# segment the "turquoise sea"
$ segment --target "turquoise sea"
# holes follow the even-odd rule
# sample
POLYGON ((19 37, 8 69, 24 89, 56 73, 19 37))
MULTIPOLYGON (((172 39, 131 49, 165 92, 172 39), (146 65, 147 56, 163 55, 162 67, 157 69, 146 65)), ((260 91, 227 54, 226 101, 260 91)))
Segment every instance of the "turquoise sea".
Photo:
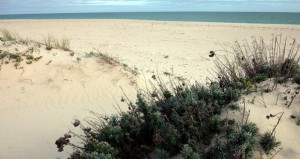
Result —
POLYGON ((67 13, 45 14, 26 14, 4 15, 0 15, 0 20, 3 19, 127 19, 148 20, 171 21, 181 21, 204 22, 217 22, 240 23, 254 23, 277 24, 300 24, 300 13, 289 13, 255 12, 117 12, 115 13, 67 13))

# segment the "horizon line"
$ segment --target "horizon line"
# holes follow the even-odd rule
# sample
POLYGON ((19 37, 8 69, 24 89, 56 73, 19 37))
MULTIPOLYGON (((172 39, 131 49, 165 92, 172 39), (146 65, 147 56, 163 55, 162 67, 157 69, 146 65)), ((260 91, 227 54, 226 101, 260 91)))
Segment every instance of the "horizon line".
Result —
POLYGON ((112 12, 62 12, 50 13, 52 12, 46 13, 20 13, 14 14, 16 13, 8 14, 1 14, 0 12, 0 16, 18 15, 32 15, 49 14, 83 14, 100 13, 300 13, 300 12, 295 12, 277 11, 278 12, 270 11, 132 11, 134 12, 128 11, 116 11, 112 12))

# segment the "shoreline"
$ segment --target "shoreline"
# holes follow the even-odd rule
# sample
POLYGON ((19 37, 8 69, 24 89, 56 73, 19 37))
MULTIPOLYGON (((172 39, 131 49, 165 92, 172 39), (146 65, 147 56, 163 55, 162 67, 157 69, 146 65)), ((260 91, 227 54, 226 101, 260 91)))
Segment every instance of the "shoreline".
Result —
POLYGON ((78 19, 69 18, 63 19, 65 18, 42 19, 38 19, 32 18, 34 19, 27 18, 29 19, 0 19, 0 22, 11 21, 126 21, 131 22, 129 21, 144 22, 153 22, 160 23, 158 22, 165 23, 189 23, 194 24, 192 23, 197 23, 205 25, 210 25, 208 24, 217 25, 215 24, 220 25, 247 25, 252 26, 250 25, 257 26, 292 26, 299 27, 300 29, 300 23, 298 24, 292 24, 284 23, 286 24, 268 23, 259 23, 233 22, 214 22, 188 21, 183 21, 165 20, 157 20, 131 19, 99 19, 87 18, 82 19, 78 18, 78 19))

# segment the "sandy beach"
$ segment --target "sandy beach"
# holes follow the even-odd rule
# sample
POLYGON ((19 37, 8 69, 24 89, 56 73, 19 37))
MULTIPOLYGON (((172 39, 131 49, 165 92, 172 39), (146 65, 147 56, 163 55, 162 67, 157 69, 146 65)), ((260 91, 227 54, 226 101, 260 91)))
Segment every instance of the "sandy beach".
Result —
MULTIPOLYGON (((138 20, 0 20, 0 28, 5 28, 12 32, 17 33, 20 38, 41 42, 50 34, 58 38, 70 38, 70 47, 75 56, 70 56, 70 51, 63 51, 58 49, 46 50, 44 45, 31 44, 27 47, 21 44, 6 46, 0 40, 0 49, 13 51, 15 50, 24 51, 29 47, 33 47, 35 55, 44 57, 32 65, 26 65, 21 69, 16 69, 11 65, 2 66, 0 73, 0 126, 0 159, 11 159, 27 158, 36 159, 52 159, 58 157, 67 158, 68 152, 59 153, 54 144, 55 140, 70 129, 74 129, 71 123, 74 118, 86 119, 92 116, 89 111, 109 114, 116 113, 114 106, 117 102, 123 110, 127 109, 126 104, 119 102, 124 93, 134 101, 138 88, 145 88, 145 84, 153 74, 160 74, 169 73, 176 77, 183 77, 192 82, 197 81, 201 83, 207 82, 207 77, 213 79, 215 58, 209 58, 209 51, 214 50, 218 56, 224 55, 222 50, 229 48, 236 41, 248 40, 254 37, 258 38, 263 37, 267 43, 275 35, 282 35, 283 37, 294 38, 299 41, 300 33, 300 25, 254 24, 221 23, 181 22, 146 21, 138 20), (85 57, 86 53, 97 50, 113 57, 130 68, 137 71, 140 75, 134 75, 120 66, 112 66, 95 59, 85 57)), ((283 92, 286 88, 282 87, 271 95, 265 97, 268 107, 248 105, 247 109, 251 109, 250 121, 257 123, 262 132, 271 129, 275 121, 268 121, 265 117, 268 112, 276 113, 285 111, 284 119, 277 129, 277 137, 282 143, 282 149, 275 158, 281 159, 286 158, 295 159, 300 158, 300 142, 298 134, 300 127, 291 122, 289 116, 293 113, 300 113, 300 100, 296 99, 291 109, 286 109, 273 103, 279 93, 283 92)), ((293 89, 297 86, 291 85, 287 87, 293 89)), ((247 101, 254 97, 249 95, 247 101)))

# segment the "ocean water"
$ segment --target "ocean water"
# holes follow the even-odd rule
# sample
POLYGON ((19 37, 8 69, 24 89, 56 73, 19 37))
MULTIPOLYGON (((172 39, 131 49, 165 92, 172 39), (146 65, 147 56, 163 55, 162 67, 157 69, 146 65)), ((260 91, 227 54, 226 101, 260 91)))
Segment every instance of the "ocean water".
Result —
POLYGON ((239 23, 253 23, 276 24, 300 24, 300 13, 288 13, 254 12, 128 12, 122 13, 118 12, 116 13, 67 13, 45 14, 26 14, 4 15, 0 15, 0 20, 3 19, 125 19, 148 20, 171 21, 181 21, 204 22, 216 22, 239 23))

